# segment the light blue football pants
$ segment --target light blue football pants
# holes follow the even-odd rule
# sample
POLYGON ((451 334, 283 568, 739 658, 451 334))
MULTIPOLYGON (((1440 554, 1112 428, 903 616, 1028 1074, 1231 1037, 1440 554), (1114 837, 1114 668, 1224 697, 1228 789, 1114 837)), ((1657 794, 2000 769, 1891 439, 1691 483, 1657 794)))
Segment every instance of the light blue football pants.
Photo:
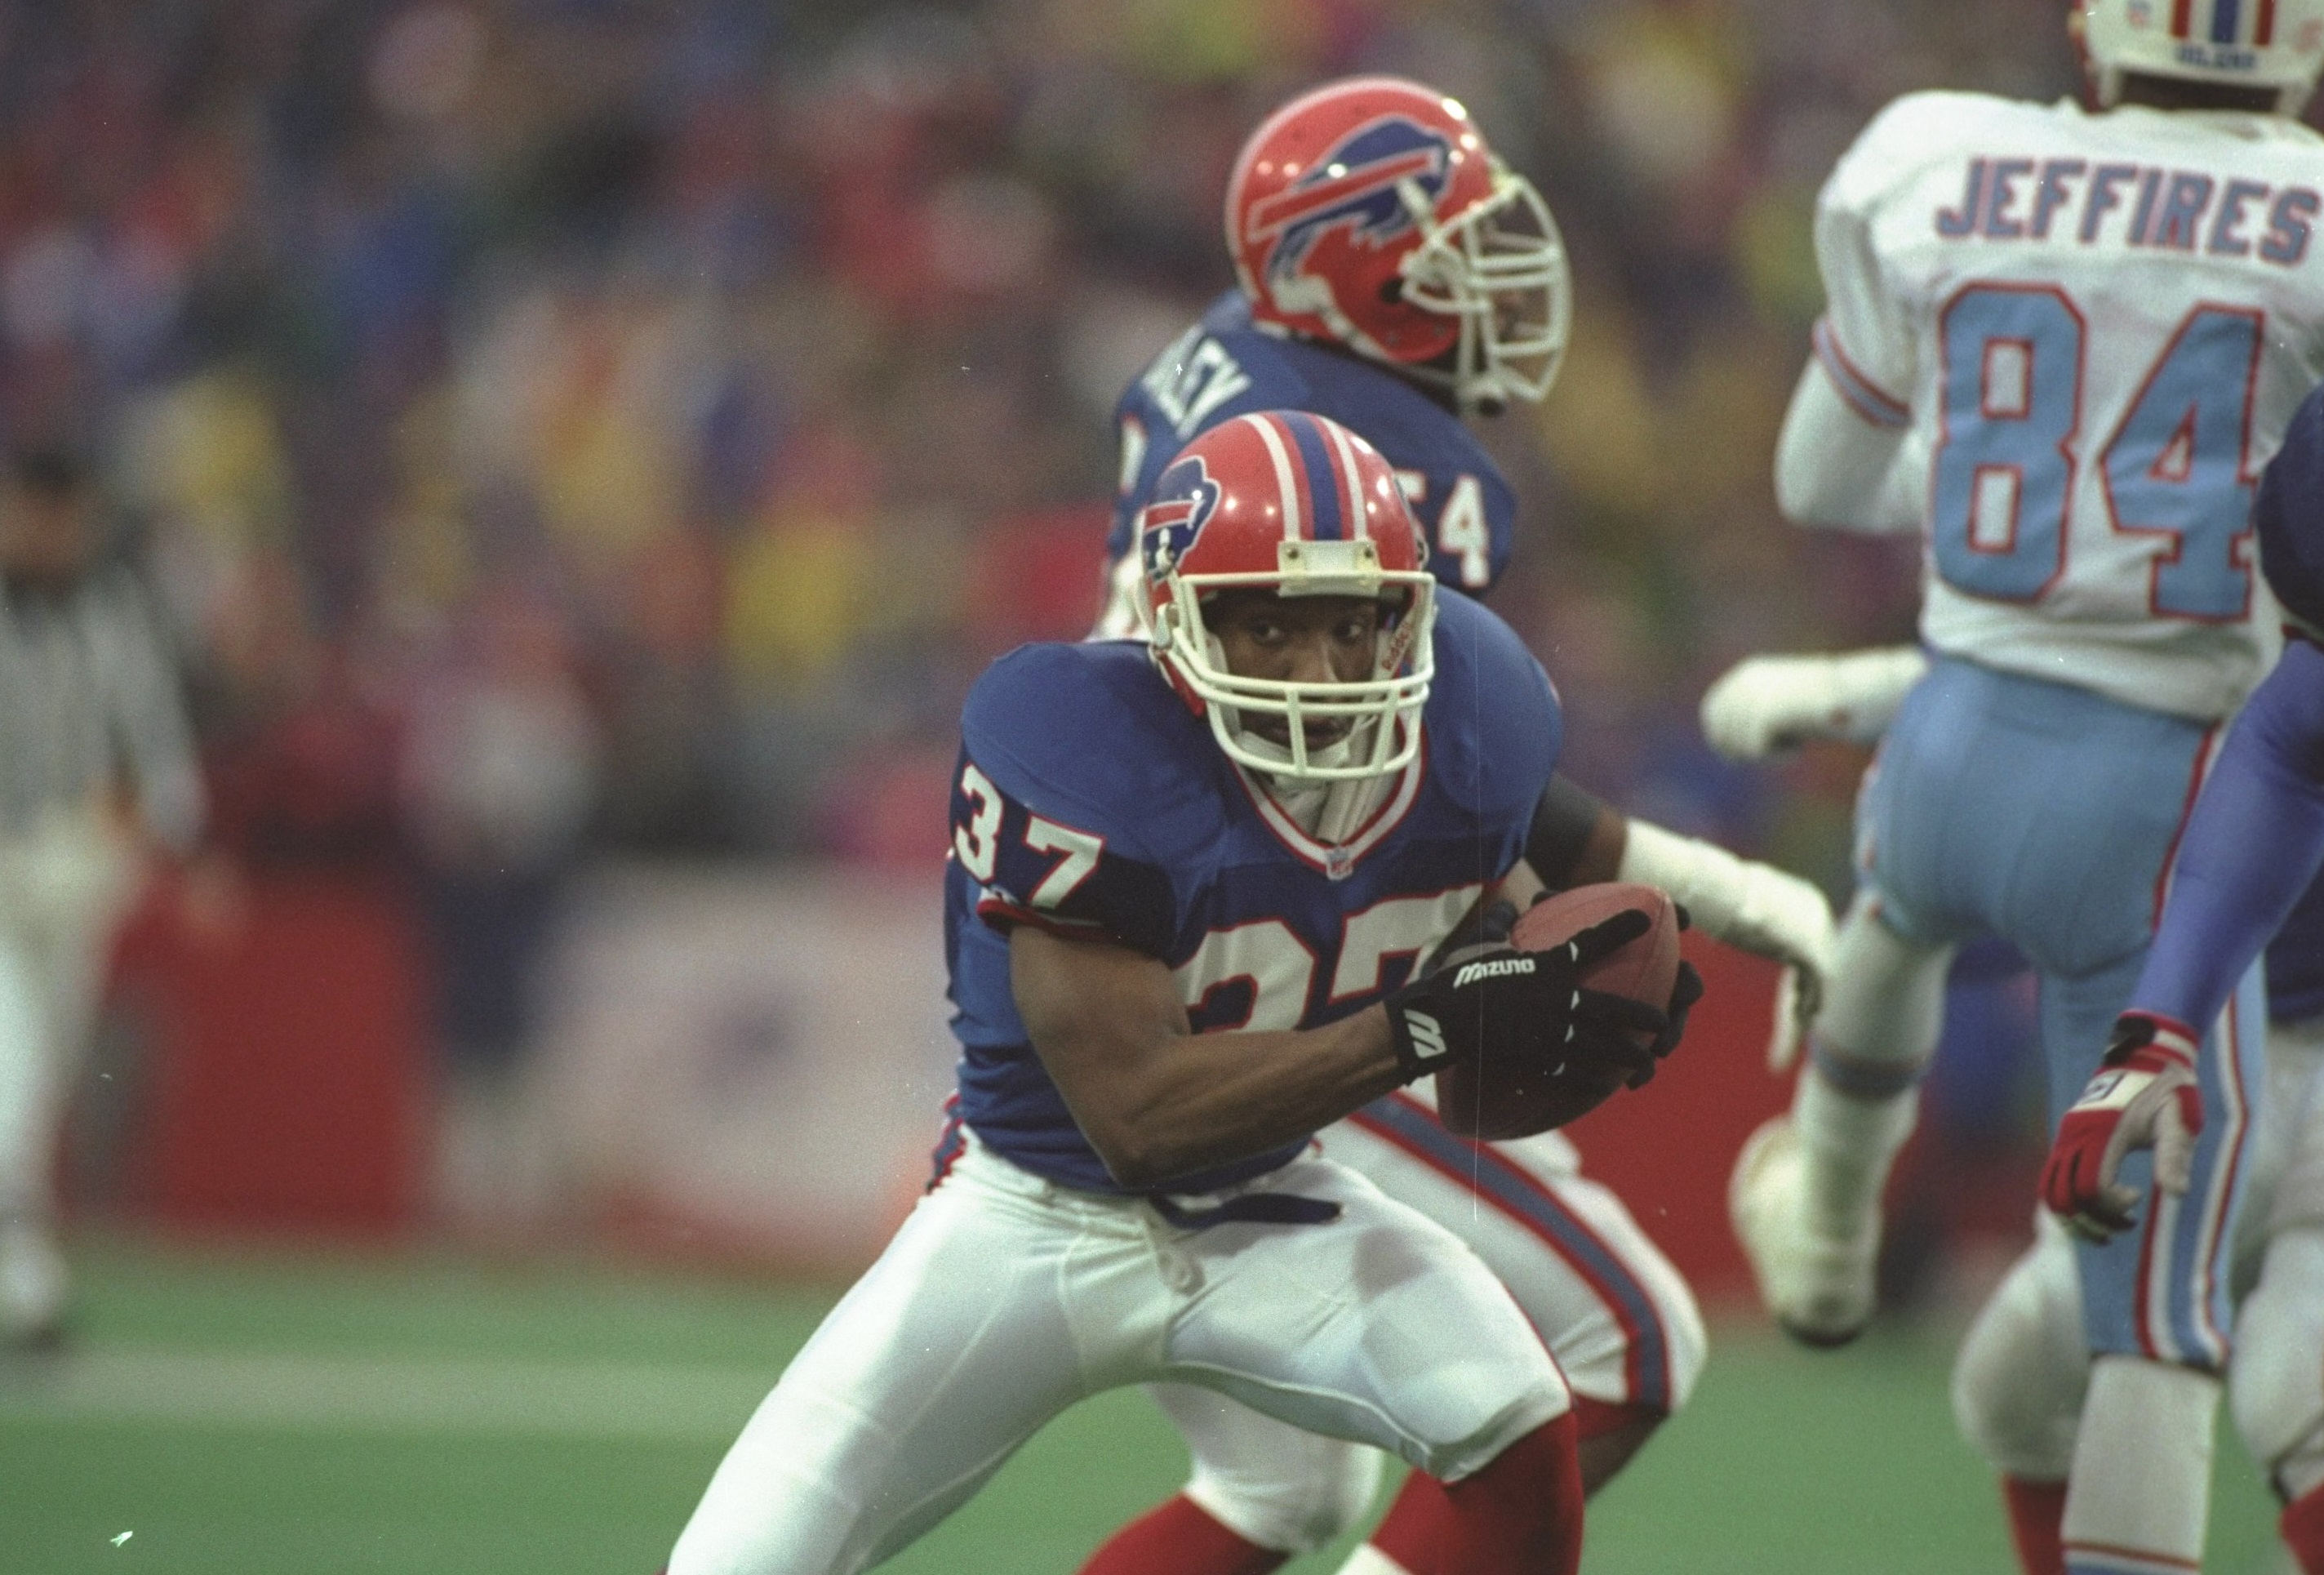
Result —
MULTIPOLYGON (((2118 703, 2089 691, 1940 657, 1906 699, 1858 798, 1858 869, 1886 922, 1907 940, 1946 944, 1992 932, 2014 943, 2039 973, 2041 1029, 2052 1127, 2097 1068, 2116 1014, 2128 1004, 2159 911, 2164 872, 2215 743, 2216 727, 2118 703)), ((2227 1356, 2227 1253, 2244 1189, 2246 1137, 2261 1078, 2265 1015, 2256 968, 2209 1036, 2201 1088, 2207 1118, 2184 1198, 2151 1197, 2136 1227, 2102 1246, 2077 1244, 2086 1330, 2094 1353, 2124 1353, 2217 1369, 2227 1356)), ((2143 1190, 2152 1182, 2144 1153, 2126 1161, 2121 1180, 2143 1190)))

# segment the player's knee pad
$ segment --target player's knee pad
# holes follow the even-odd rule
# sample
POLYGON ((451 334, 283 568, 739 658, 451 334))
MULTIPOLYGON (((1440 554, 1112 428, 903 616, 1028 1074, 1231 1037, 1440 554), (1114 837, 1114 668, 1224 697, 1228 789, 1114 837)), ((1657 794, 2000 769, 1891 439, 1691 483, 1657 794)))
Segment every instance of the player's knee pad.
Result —
POLYGON ((1876 902, 1868 892, 1858 894, 1840 929, 1831 987, 1814 1033, 1821 1052, 1844 1065, 1882 1069, 1914 1076, 1932 1058, 1941 1028, 1944 986, 1953 948, 1910 940, 1897 934, 1877 914, 1876 902))
POLYGON ((2324 1229, 2324 1015, 2299 1022, 2270 1024, 2266 1039, 2267 1085, 2249 1132, 2246 1155, 2246 1191, 2233 1241, 2230 1294, 2239 1307, 2256 1283, 2268 1243, 2280 1230, 2324 1229))
POLYGON ((2238 1318, 2228 1382, 2231 1413, 2246 1449, 2288 1496, 2300 1496, 2324 1481, 2324 1226, 2282 1230, 2269 1240, 2258 1285, 2246 1300, 2238 1318))
POLYGON ((2046 1481, 2066 1478, 2072 1462, 2079 1419, 2089 1370, 2072 1253, 2062 1234, 2043 1222, 2034 1247, 2018 1261, 1978 1314, 1959 1353, 1952 1374, 1951 1394, 1957 1422, 1967 1440, 1996 1469, 2008 1476, 2046 1481))
POLYGON ((1267 1416, 1210 1391, 1180 1385, 1155 1385, 1148 1390, 1185 1436, 1194 1461, 1185 1496, 1245 1541, 1279 1552, 1299 1554, 1331 1542, 1369 1513, 1378 1491, 1384 1457, 1371 1448, 1306 1431, 1267 1416))

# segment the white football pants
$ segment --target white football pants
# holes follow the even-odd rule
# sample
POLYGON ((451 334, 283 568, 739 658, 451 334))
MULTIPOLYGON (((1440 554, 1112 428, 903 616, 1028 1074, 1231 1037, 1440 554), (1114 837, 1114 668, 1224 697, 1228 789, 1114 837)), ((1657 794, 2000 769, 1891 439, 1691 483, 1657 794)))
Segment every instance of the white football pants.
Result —
POLYGON ((0 838, 0 1215, 41 1218, 49 1214, 56 1139, 93 1019, 111 939, 135 886, 135 862, 126 841, 95 816, 57 815, 25 835, 0 838))
POLYGON ((1441 1479, 1462 1478, 1571 1405, 1563 1377, 1505 1289, 1461 1242, 1342 1164, 1308 1156, 1230 1191, 1286 1192, 1339 1203, 1340 1218, 1319 1225, 1224 1224, 1194 1232, 1169 1226, 1143 1200, 1078 1191, 1041 1180, 973 1143, 796 1357, 725 1457, 673 1551, 669 1575, 851 1575, 892 1555, 971 1497, 1025 1440, 1073 1403, 1107 1388, 1165 1378, 1220 1392, 1296 1427, 1388 1450, 1441 1479))
MULTIPOLYGON (((1607 1404, 1674 1413, 1691 1393, 1705 1359, 1707 1341, 1696 1302, 1683 1280, 1609 1190, 1583 1177, 1573 1144, 1556 1132, 1480 1147, 1451 1135, 1436 1121, 1423 1084, 1369 1107, 1319 1135, 1323 1151, 1462 1239, 1507 1288, 1555 1358, 1574 1394, 1607 1404)), ((1361 1445, 1306 1434, 1216 1394, 1162 1385, 1151 1392, 1187 1441, 1194 1465, 1185 1496, 1247 1542, 1296 1553, 1326 1544, 1369 1511, 1377 1489, 1381 1458, 1361 1445)))

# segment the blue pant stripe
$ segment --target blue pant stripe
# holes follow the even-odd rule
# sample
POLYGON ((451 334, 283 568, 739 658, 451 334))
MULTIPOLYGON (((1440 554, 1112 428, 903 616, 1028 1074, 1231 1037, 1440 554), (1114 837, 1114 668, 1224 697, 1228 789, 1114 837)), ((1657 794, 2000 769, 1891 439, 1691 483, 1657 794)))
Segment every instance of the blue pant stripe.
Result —
POLYGON ((1838 1090, 1855 1098, 1870 1100, 1894 1097, 1914 1089, 1927 1070, 1925 1064, 1877 1063, 1834 1054, 1820 1042, 1811 1041, 1810 1056, 1819 1073, 1838 1090))
MULTIPOLYGON (((2041 1028, 2053 1126, 2095 1071, 2115 1016, 2129 1003, 2152 934, 2157 883, 2167 867, 2211 733, 2204 724, 2113 701, 2085 690, 1999 672, 1940 654, 1892 726, 1859 806, 1859 843, 1872 849, 1866 880, 1889 927, 1911 940, 1941 945, 1990 932, 2009 940, 2039 972, 2041 1028)), ((2141 1226, 2102 1246, 2075 1243, 2089 1348, 2213 1366, 2218 1359, 2226 1313, 2218 1280, 2242 1187, 2233 1172, 2228 1089, 2207 1080, 2203 1096, 2216 1116, 2197 1142, 2193 1190, 2166 1208, 2143 1202, 2141 1226)), ((2126 1162, 2122 1180, 2144 1192, 2153 1172, 2147 1154, 2126 1162)), ((2236 1087, 2251 1088, 2246 1064, 2236 1087)))
POLYGON ((1637 1404, 1659 1410, 1669 1411, 1673 1402, 1668 1343, 1658 1310, 1647 1292, 1588 1227, 1517 1167, 1489 1147, 1455 1136, 1417 1104, 1391 1098, 1365 1107, 1357 1117, 1446 1172, 1471 1180, 1480 1196, 1551 1240, 1610 1303, 1634 1342, 1637 1404))
POLYGON ((2222 1024, 2212 1026, 2201 1090, 2207 1112, 2206 1132, 2199 1141, 2198 1187, 2182 1199, 2171 1240, 2170 1326, 2181 1358, 2216 1366, 2226 1361, 2225 1335, 2230 1325, 2226 1266, 2231 1200, 2243 1187, 2244 1152, 2254 1114, 2255 1067, 2251 1042, 2264 1024, 2263 987, 2255 970, 2240 982, 2222 1024), (2200 1155, 2207 1145, 2212 1156, 2200 1155))

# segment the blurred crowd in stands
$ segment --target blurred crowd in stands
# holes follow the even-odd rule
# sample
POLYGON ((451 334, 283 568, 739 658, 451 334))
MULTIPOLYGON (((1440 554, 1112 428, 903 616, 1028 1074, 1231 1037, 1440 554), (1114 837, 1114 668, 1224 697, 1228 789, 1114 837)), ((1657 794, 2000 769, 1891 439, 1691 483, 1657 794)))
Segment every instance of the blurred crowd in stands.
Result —
POLYGON ((1740 654, 1907 639, 1915 599, 1912 544, 1795 532, 1775 514, 1771 449, 1820 301, 1809 228, 1815 190, 1858 127, 1895 93, 1937 84, 2049 97, 2074 86, 2058 0, 178 0, 0 2, 0 448, 63 447, 88 457, 182 646, 213 794, 211 847, 244 869, 382 874, 424 905, 443 1047, 491 1082, 522 1048, 525 981, 570 872, 598 854, 807 857, 926 870, 939 857, 959 699, 987 661, 1024 639, 1078 637, 1093 617, 1116 467, 1111 410, 1123 384, 1231 280, 1218 213, 1232 153, 1268 108, 1317 79, 1367 69, 1413 75, 1460 96, 1560 216, 1578 278, 1574 347, 1550 400, 1489 424, 1522 503, 1517 570, 1494 596, 1563 687, 1572 775, 1628 809, 1791 865, 1842 895, 1858 751, 1817 748, 1775 772, 1721 764, 1694 730, 1703 684, 1740 654))
POLYGON ((1853 758, 1801 764, 1779 791, 1715 764, 1694 742, 1691 709, 1708 676, 1751 648, 1833 646, 1909 632, 1912 563, 1892 548, 1803 536, 1775 517, 1767 477, 1774 433, 1819 302, 1807 225, 1817 184, 1857 126, 1895 92, 1936 82, 2042 94, 2066 89, 2072 66, 2049 0, 1018 0, 947 6, 838 0, 19 0, 0 16, 0 435, 92 452, 188 648, 224 837, 257 859, 360 858, 392 844, 439 869, 557 866, 582 848, 923 860, 937 848, 958 699, 984 662, 1021 639, 1077 635, 1091 615, 1113 464, 1110 408, 1122 384, 1230 279, 1217 212, 1233 149, 1274 102, 1322 77, 1376 68, 1421 77, 1462 96, 1562 217, 1579 273, 1576 348, 1548 404, 1503 419, 1491 438, 1526 502, 1517 574, 1498 597, 1565 688, 1576 776, 1637 809, 1796 862, 1839 886, 1853 758))

